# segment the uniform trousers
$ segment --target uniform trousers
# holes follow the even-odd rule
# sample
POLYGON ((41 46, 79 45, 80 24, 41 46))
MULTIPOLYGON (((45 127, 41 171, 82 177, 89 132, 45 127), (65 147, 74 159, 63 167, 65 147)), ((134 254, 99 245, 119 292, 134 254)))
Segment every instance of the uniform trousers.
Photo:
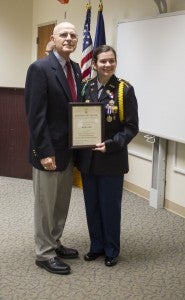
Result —
POLYGON ((124 177, 123 175, 119 176, 91 175, 82 173, 82 179, 87 221, 90 239, 91 243, 90 248, 90 252, 97 253, 105 253, 106 256, 113 258, 118 256, 120 251, 120 238, 121 216, 121 207, 123 188, 123 181, 124 177))
POLYGON ((37 169, 33 168, 33 186, 35 198, 34 210, 35 234, 35 244, 36 258, 39 260, 47 260, 51 258, 56 256, 55 249, 60 246, 60 239, 62 235, 68 212, 71 195, 73 174, 73 166, 71 162, 70 162, 66 170, 60 172, 56 171, 41 171, 37 169))

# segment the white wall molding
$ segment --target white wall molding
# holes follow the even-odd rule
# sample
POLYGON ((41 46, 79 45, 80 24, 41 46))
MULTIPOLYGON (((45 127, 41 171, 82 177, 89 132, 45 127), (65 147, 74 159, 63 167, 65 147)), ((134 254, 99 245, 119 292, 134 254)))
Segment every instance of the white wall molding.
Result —
POLYGON ((144 160, 152 162, 152 156, 146 155, 142 153, 136 151, 130 150, 128 151, 129 155, 131 155, 144 160))
POLYGON ((184 175, 185 175, 185 169, 183 168, 179 168, 177 165, 177 144, 179 143, 175 142, 174 143, 174 149, 173 164, 173 171, 179 174, 184 175))

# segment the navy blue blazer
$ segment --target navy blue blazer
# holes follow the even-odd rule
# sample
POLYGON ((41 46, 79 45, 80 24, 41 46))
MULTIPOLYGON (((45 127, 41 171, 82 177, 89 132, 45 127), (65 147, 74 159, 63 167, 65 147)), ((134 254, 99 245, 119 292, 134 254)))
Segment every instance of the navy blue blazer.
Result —
POLYGON ((123 80, 118 79, 114 74, 104 88, 99 99, 98 98, 98 92, 97 79, 96 77, 84 84, 82 91, 83 97, 83 101, 89 100, 92 102, 99 102, 103 103, 105 111, 105 118, 104 122, 105 126, 105 136, 104 140, 106 147, 106 152, 104 153, 94 151, 91 149, 85 149, 76 151, 76 165, 79 170, 84 173, 91 173, 97 175, 121 175, 129 171, 128 156, 128 149, 127 147, 131 140, 135 137, 139 130, 138 123, 138 105, 133 86, 123 80), (107 122, 107 111, 106 106, 110 103, 111 97, 110 95, 113 95, 115 106, 118 106, 118 95, 119 85, 121 81, 124 81, 124 93, 123 97, 124 109, 124 121, 120 120, 119 115, 119 111, 113 116, 111 122, 107 122))
MULTIPOLYGON (((27 72, 25 88, 25 98, 26 110, 30 131, 30 143, 29 160, 34 167, 38 169, 43 170, 40 160, 47 157, 56 156, 56 161, 57 171, 65 170, 72 156, 72 150, 69 149, 68 144, 69 125, 68 122, 68 103, 73 100, 66 77, 62 67, 52 51, 47 57, 36 61, 30 65, 27 72)), ((80 101, 81 83, 81 71, 78 64, 71 60, 71 64, 74 71, 77 88, 77 93, 78 101, 80 101)))

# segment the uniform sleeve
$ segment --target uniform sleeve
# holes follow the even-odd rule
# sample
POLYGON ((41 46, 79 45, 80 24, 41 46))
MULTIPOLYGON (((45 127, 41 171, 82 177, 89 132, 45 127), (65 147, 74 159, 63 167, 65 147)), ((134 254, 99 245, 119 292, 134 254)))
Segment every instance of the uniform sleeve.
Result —
POLYGON ((106 148, 106 152, 108 153, 112 152, 119 151, 127 147, 131 140, 135 137, 139 130, 138 122, 138 107, 137 100, 135 94, 134 88, 130 85, 127 89, 127 91, 125 88, 124 103, 124 111, 125 109, 124 116, 124 120, 121 124, 120 127, 120 131, 115 134, 113 138, 105 141, 106 148))

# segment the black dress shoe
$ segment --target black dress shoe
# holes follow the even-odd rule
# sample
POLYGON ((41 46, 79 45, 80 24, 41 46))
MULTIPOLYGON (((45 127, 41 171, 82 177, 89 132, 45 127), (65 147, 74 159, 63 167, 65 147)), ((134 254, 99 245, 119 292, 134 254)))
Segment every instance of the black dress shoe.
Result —
POLYGON ((95 260, 99 257, 105 254, 103 252, 99 253, 88 252, 88 253, 84 255, 84 260, 87 261, 91 261, 95 260))
POLYGON ((60 247, 55 250, 56 253, 58 257, 63 258, 70 259, 77 258, 79 255, 78 251, 75 249, 68 248, 61 245, 60 246, 60 247))
POLYGON ((105 265, 108 266, 112 266, 116 265, 118 261, 118 257, 111 258, 106 256, 105 259, 105 265))
POLYGON ((63 275, 65 275, 69 274, 71 270, 69 265, 65 264, 61 259, 57 257, 54 257, 48 260, 43 261, 37 260, 35 261, 36 265, 47 270, 48 271, 52 273, 63 275))

